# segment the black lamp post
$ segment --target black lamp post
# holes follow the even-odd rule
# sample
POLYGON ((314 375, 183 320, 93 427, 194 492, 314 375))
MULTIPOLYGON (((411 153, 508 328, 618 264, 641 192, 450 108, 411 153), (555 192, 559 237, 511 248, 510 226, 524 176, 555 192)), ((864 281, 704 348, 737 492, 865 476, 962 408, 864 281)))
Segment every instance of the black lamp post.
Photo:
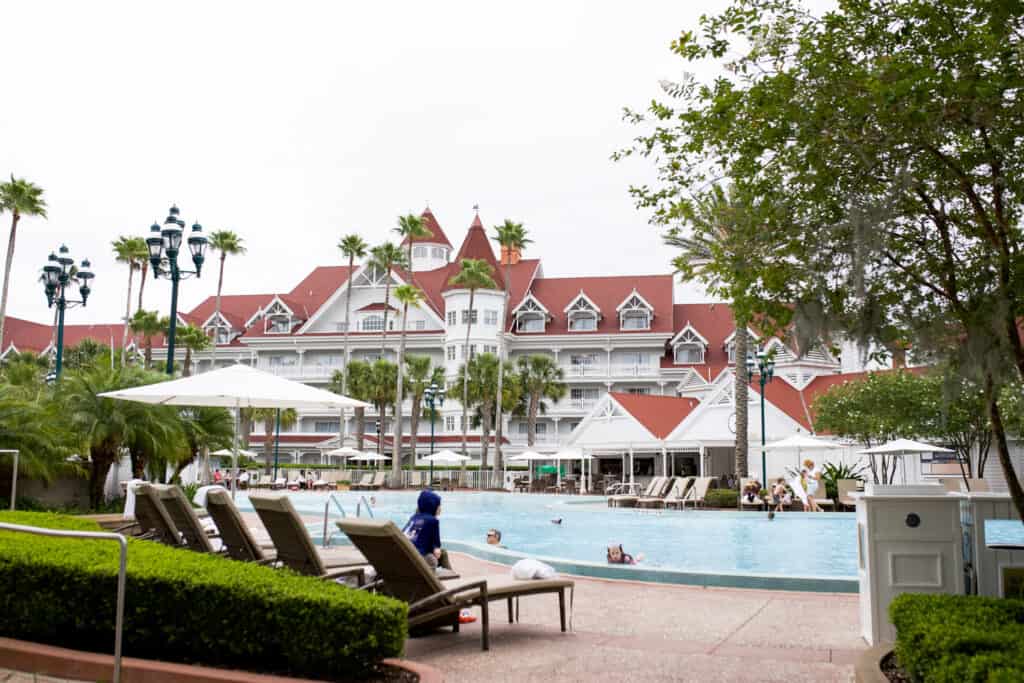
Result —
MULTIPOLYGON (((424 399, 430 411, 431 421, 430 419, 431 428, 430 455, 432 456, 435 451, 435 430, 436 408, 443 405, 446 392, 444 386, 440 387, 434 382, 424 390, 424 399)), ((428 487, 432 486, 433 478, 433 460, 430 461, 429 480, 428 487)))
POLYGON ((65 245, 61 245, 57 253, 51 253, 46 264, 43 268, 45 292, 49 307, 57 306, 58 312, 57 337, 57 348, 55 376, 59 380, 62 370, 63 354, 64 313, 67 308, 79 305, 84 307, 91 292, 90 280, 94 278, 89 259, 83 259, 77 273, 71 275, 74 261, 65 245), (71 300, 66 297, 66 291, 73 278, 78 281, 80 300, 71 300))
POLYGON ((150 235, 146 240, 154 278, 163 277, 172 281, 172 293, 168 339, 167 374, 173 374, 174 360, 174 350, 177 316, 178 281, 189 276, 200 277, 208 240, 202 233, 202 227, 198 222, 194 223, 187 241, 195 267, 194 271, 181 270, 178 266, 177 258, 182 244, 185 222, 179 218, 179 208, 172 206, 162 228, 155 222, 150 229, 150 235))
POLYGON ((754 357, 748 355, 746 362, 748 378, 752 379, 755 368, 759 371, 760 398, 761 432, 762 487, 767 486, 766 469, 766 462, 765 405, 765 385, 772 381, 774 373, 774 360, 762 350, 756 353, 756 363, 754 357))

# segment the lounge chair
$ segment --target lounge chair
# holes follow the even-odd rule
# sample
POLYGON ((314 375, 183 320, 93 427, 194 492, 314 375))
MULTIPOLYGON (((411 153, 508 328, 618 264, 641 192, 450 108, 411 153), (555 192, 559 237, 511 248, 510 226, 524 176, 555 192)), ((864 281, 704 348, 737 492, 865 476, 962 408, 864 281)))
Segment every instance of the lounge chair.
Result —
POLYGON ((346 485, 350 485, 351 481, 352 472, 348 470, 344 470, 338 473, 336 483, 336 487, 340 488, 342 484, 346 485))
POLYGON ((321 490, 334 488, 335 472, 326 472, 321 474, 313 484, 313 490, 321 490))
POLYGON ((839 479, 837 482, 837 503, 840 508, 851 507, 856 507, 856 501, 849 495, 857 491, 861 481, 854 479, 839 479))
POLYGON ((409 540, 392 521, 348 518, 337 522, 338 526, 367 557, 377 571, 377 579, 368 587, 409 603, 409 627, 422 629, 449 625, 458 631, 458 616, 461 609, 475 604, 481 607, 481 627, 482 649, 489 650, 489 618, 488 603, 497 600, 507 600, 509 623, 513 623, 513 601, 530 594, 558 593, 562 632, 566 631, 565 590, 570 590, 570 609, 574 582, 566 579, 532 580, 516 580, 509 577, 479 577, 454 580, 442 584, 409 540))
POLYGON ((373 477, 372 473, 365 473, 358 483, 353 482, 351 486, 351 490, 370 490, 373 484, 373 477))
POLYGON ((682 507, 697 477, 689 476, 687 477, 677 477, 682 480, 674 487, 664 499, 664 505, 666 508, 675 507, 682 507))
POLYGON ((368 490, 378 490, 382 488, 386 483, 387 473, 383 472, 378 472, 372 476, 374 477, 371 482, 368 486, 368 490))
POLYGON ((207 495, 207 509, 217 527, 225 553, 232 559, 264 563, 274 561, 275 554, 266 550, 274 548, 270 541, 263 543, 258 542, 250 529, 244 522, 228 491, 221 489, 211 489, 207 495))
MULTIPOLYGON (((970 488, 970 492, 975 493, 984 492, 988 492, 991 490, 987 480, 975 478, 971 478, 967 480, 970 488)), ((966 487, 964 490, 966 493, 966 487)))
POLYGON ((641 495, 613 495, 607 498, 608 507, 635 507, 640 498, 648 498, 653 496, 655 491, 659 491, 665 486, 666 477, 654 477, 649 483, 647 487, 641 495))
POLYGON ((329 550, 319 550, 313 543, 302 521, 287 495, 254 495, 250 495, 250 501, 271 538, 276 550, 276 562, 303 574, 331 580, 347 576, 355 576, 358 582, 362 584, 364 567, 368 564, 367 559, 358 551, 348 548, 337 548, 329 550))
POLYGON ((169 485, 151 485, 154 491, 180 534, 185 547, 198 552, 209 553, 217 552, 191 504, 178 487, 169 485))
POLYGON ((695 508, 699 505, 704 505, 706 495, 714 478, 712 477, 697 477, 683 501, 683 507, 688 503, 693 503, 695 508))
POLYGON ((143 536, 171 546, 177 547, 181 545, 181 535, 158 496, 152 484, 145 482, 134 484, 135 500, 135 516, 143 536))
POLYGON ((638 498, 635 506, 639 508, 661 508, 665 507, 665 498, 674 491, 680 478, 674 477, 665 477, 661 487, 653 491, 652 495, 638 498))
POLYGON ((414 470, 409 472, 408 485, 411 488, 421 488, 423 485, 423 473, 419 471, 414 470))

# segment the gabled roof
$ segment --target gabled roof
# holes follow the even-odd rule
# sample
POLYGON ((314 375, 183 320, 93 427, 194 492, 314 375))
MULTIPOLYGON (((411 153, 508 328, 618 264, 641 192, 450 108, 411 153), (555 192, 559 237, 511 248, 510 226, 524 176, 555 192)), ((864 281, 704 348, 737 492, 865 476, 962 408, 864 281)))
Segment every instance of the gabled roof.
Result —
MULTIPOLYGON (((429 207, 428 207, 420 214, 425 226, 432 233, 430 237, 418 238, 411 239, 412 243, 439 244, 452 248, 452 245, 429 207)), ((405 238, 401 244, 408 244, 409 240, 405 238)))
POLYGON ((318 266, 311 272, 290 291, 285 296, 306 311, 305 319, 312 317, 335 292, 349 279, 349 269, 347 265, 340 266, 318 266))
POLYGON ((495 256, 478 213, 474 219, 453 263, 444 287, 445 291, 456 288, 450 284, 451 279, 461 272, 461 260, 468 258, 484 260, 492 266, 491 276, 499 290, 504 289, 504 275, 503 270, 495 256))
POLYGON ((688 320, 686 324, 675 334, 669 343, 671 347, 679 342, 681 337, 688 331, 692 332, 693 336, 697 337, 705 346, 709 346, 710 344, 707 338, 702 335, 688 320))
MULTIPOLYGON (((244 330, 248 321, 269 302, 273 299, 274 294, 246 294, 242 295, 221 295, 221 312, 225 320, 237 331, 244 330)), ((209 296, 187 314, 193 318, 200 320, 202 324, 206 324, 216 309, 216 296, 209 296)))
MULTIPOLYGON (((777 378, 765 385, 765 399, 810 432, 814 432, 809 406, 809 402, 803 393, 784 380, 777 378)), ((760 395, 759 382, 750 382, 750 389, 753 394, 760 395)))
POLYGON ((357 312, 374 311, 381 311, 386 309, 394 312, 398 312, 396 308, 392 306, 386 305, 382 302, 378 302, 369 304, 357 309, 357 312))
POLYGON ((609 392, 609 396, 642 425, 657 439, 664 439, 700 404, 696 398, 682 398, 666 396, 609 392))
POLYGON ((630 300, 631 300, 635 297, 646 307, 654 312, 654 307, 635 287, 619 304, 615 309, 618 312, 622 310, 630 300))
POLYGON ((600 307, 592 300, 587 296, 585 292, 581 289, 577 295, 572 299, 569 302, 563 310, 563 313, 568 314, 573 306, 581 299, 589 305, 593 310, 599 314, 601 313, 600 307))
POLYGON ((5 321, 2 343, 0 343, 0 353, 5 353, 12 344, 20 352, 31 351, 37 353, 44 351, 50 343, 53 329, 50 325, 37 323, 7 315, 5 321))
MULTIPOLYGON (((602 277, 534 278, 529 291, 549 311, 562 311, 583 290, 587 295, 602 311, 613 311, 620 302, 631 296, 634 289, 655 308, 655 315, 648 330, 620 330, 618 316, 607 315, 602 318, 594 331, 573 331, 572 335, 606 334, 662 333, 668 335, 673 332, 673 275, 646 275, 642 276, 606 276, 602 277)), ((566 315, 557 315, 548 323, 544 334, 568 334, 568 321, 566 315)), ((513 309, 521 303, 521 298, 511 300, 513 309)))
POLYGON ((512 311, 513 315, 517 314, 522 307, 531 302, 535 304, 550 319, 551 315, 547 308, 543 304, 543 303, 533 296, 532 292, 528 292, 524 298, 520 302, 512 311))

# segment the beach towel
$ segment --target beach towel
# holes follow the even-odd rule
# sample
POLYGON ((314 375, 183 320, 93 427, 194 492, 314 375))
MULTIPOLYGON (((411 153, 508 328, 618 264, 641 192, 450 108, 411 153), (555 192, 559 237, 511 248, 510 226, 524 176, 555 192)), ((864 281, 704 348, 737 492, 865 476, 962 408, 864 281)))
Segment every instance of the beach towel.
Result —
POLYGON ((789 483, 794 493, 804 505, 809 505, 809 501, 807 496, 807 492, 804 488, 802 480, 800 476, 795 476, 789 483))

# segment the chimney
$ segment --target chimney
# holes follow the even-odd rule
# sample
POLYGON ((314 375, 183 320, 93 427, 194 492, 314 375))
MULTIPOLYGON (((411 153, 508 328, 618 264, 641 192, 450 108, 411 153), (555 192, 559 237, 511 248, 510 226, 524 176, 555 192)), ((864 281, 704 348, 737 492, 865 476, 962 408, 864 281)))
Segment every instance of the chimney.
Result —
POLYGON ((510 249, 505 246, 501 246, 500 251, 500 261, 501 265, 516 265, 521 259, 521 254, 520 250, 516 248, 510 249))

